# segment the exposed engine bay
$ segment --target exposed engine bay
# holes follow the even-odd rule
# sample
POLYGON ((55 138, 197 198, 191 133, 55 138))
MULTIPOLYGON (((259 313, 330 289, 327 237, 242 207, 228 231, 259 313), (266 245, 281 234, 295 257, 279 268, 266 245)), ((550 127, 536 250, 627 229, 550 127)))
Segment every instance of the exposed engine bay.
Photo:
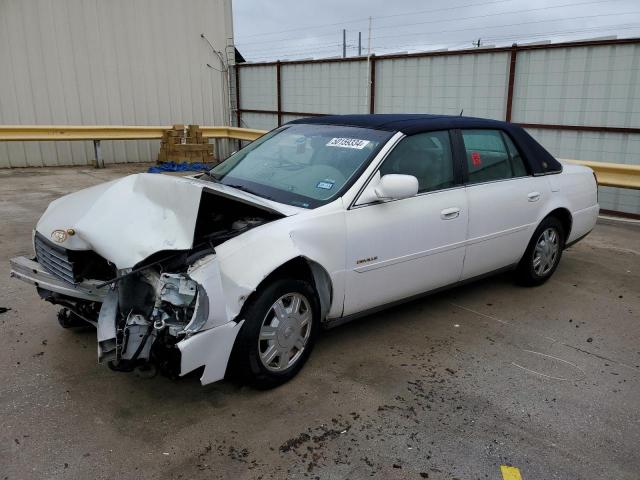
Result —
POLYGON ((205 288, 189 276, 192 267, 207 257, 215 254, 215 248, 226 241, 259 226, 282 217, 284 215, 203 190, 199 206, 192 246, 189 250, 158 251, 132 267, 120 270, 94 252, 86 252, 81 256, 76 252, 63 249, 39 235, 36 241, 36 256, 39 263, 58 276, 65 274, 74 281, 93 282, 97 290, 108 291, 102 302, 79 299, 38 287, 40 297, 63 308, 59 315, 59 322, 66 327, 89 323, 97 327, 99 362, 106 362, 113 370, 128 371, 135 370, 141 374, 151 376, 159 369, 174 377, 180 373, 180 352, 175 344, 201 330, 207 321, 210 305, 205 288), (100 265, 99 278, 89 278, 85 273, 98 271, 90 265, 82 264, 85 257, 100 265))

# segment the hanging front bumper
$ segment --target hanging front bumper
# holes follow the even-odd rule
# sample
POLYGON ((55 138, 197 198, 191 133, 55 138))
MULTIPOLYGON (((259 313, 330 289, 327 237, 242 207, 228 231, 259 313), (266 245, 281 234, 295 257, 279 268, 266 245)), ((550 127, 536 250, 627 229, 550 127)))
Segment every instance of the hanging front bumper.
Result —
POLYGON ((13 277, 40 288, 64 295, 70 297, 91 301, 102 302, 109 291, 109 287, 96 288, 98 282, 86 281, 75 284, 70 283, 61 279, 44 269, 42 265, 37 262, 26 257, 21 256, 10 259, 11 270, 9 274, 13 277))

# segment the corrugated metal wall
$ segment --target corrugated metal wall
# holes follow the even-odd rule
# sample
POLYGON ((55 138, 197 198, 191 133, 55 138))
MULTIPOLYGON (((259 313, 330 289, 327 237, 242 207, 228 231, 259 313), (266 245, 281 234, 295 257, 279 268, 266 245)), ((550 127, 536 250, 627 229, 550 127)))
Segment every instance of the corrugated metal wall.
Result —
MULTIPOLYGON (((233 38, 230 0, 191 0, 187 2, 167 0, 1 0, 0 8, 0 124, 169 125, 174 123, 220 125, 229 123, 223 107, 228 103, 222 87, 223 74, 208 67, 220 68, 220 62, 200 34, 204 32, 216 49, 224 52, 229 38, 233 38)), ((0 167, 67 165, 86 165, 94 159, 91 142, 0 142, 0 167)), ((119 162, 154 161, 160 143, 156 141, 104 141, 101 150, 106 163, 119 162)))
MULTIPOLYGON (((634 128, 640 127, 640 41, 630 44, 543 48, 518 51, 515 70, 511 121, 518 123, 534 124, 634 128)), ((491 52, 414 56, 377 57, 375 61, 374 108, 375 113, 437 113, 458 115, 463 108, 466 115, 505 120, 509 85, 510 51, 491 52)), ((240 99, 241 113, 242 125, 252 128, 270 129, 277 127, 277 68, 280 68, 281 123, 285 123, 304 114, 345 113, 368 113, 370 109, 370 79, 369 64, 365 59, 347 61, 319 62, 283 62, 278 65, 243 65, 240 69, 240 99)), ((576 131, 561 129, 529 128, 530 133, 557 157, 640 165, 640 134, 598 131, 576 131)), ((601 208, 640 214, 640 191, 600 188, 601 208)))
POLYGON ((444 56, 398 59, 383 61, 376 61, 376 78, 375 109, 376 113, 420 113, 427 112, 457 115, 463 110, 465 115, 497 119, 504 119, 509 60, 507 52, 481 55, 444 56))
MULTIPOLYGON (((578 125, 632 128, 640 126, 640 44, 525 51, 518 53, 515 84, 512 121, 527 124, 578 125)), ((567 131, 531 128, 530 133, 556 157, 640 165, 640 135, 608 132, 567 131)), ((602 208, 632 213, 640 213, 640 191, 601 187, 599 199, 602 208)))
POLYGON ((281 66, 281 87, 284 94, 282 98, 282 109, 291 112, 309 112, 342 114, 347 113, 366 113, 368 109, 368 98, 367 71, 365 62, 347 62, 343 63, 294 64, 281 66))
MULTIPOLYGON (((530 133, 556 157, 561 158, 590 160, 635 165, 640 165, 640 135, 632 134, 563 131, 542 129, 527 129, 530 133)), ((602 209, 640 214, 640 191, 607 187, 599 187, 599 201, 602 209)))
MULTIPOLYGON (((240 97, 240 108, 266 110, 277 110, 276 81, 276 66, 257 66, 252 68, 249 75, 240 75, 239 80, 239 88, 242 93, 240 97)), ((251 127, 255 129, 260 127, 251 127)))
POLYGON ((513 109, 513 121, 525 123, 540 123, 560 125, 592 125, 612 127, 628 127, 640 125, 640 87, 639 82, 640 44, 525 51, 518 53, 513 109))

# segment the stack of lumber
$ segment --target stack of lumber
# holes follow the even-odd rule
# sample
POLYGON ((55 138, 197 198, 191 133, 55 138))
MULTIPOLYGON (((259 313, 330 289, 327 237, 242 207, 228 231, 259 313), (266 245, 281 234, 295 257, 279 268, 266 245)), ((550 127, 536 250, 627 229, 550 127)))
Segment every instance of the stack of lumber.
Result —
POLYGON ((215 163, 213 145, 209 143, 207 138, 203 138, 201 130, 198 125, 190 125, 186 127, 183 125, 174 125, 173 128, 164 132, 158 156, 158 163, 171 162, 181 163, 182 162, 215 163))

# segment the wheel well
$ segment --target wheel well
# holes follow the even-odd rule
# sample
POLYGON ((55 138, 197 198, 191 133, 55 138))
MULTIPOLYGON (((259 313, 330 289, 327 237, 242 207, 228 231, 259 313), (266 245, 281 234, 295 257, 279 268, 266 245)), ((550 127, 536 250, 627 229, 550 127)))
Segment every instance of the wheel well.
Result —
POLYGON ((252 294, 253 295, 266 284, 276 278, 291 278, 309 281, 314 288, 319 298, 321 312, 321 318, 324 319, 329 311, 331 304, 333 290, 330 276, 320 264, 301 256, 291 259, 280 266, 273 271, 263 279, 252 294))
POLYGON ((283 264, 270 273, 261 283, 261 284, 276 277, 284 277, 300 279, 311 281, 313 280, 312 272, 306 260, 302 257, 296 257, 283 264))
POLYGON ((563 227, 565 234, 565 239, 564 237, 565 244, 569 236, 571 231, 572 225, 572 217, 570 212, 565 208, 557 208, 549 213, 546 217, 554 217, 558 219, 561 223, 563 227))

